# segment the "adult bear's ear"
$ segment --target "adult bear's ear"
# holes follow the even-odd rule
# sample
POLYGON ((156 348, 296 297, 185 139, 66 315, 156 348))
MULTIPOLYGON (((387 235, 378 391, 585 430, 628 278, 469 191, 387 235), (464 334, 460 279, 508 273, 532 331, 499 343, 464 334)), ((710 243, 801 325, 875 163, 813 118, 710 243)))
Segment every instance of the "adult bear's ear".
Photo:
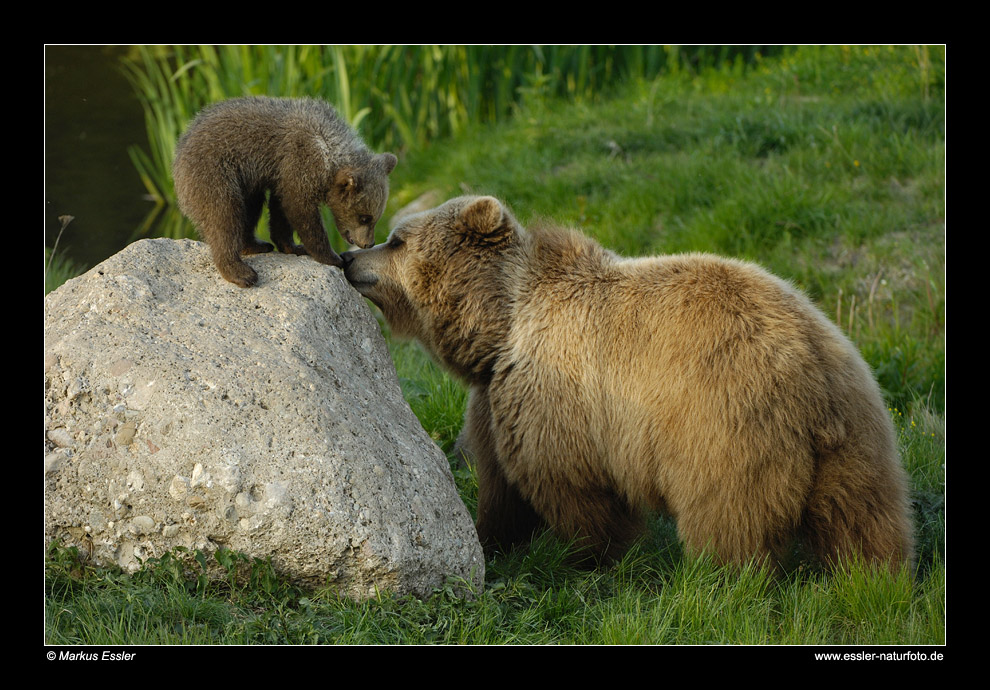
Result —
POLYGON ((515 236, 516 224, 514 219, 498 200, 492 197, 480 197, 471 201, 461 210, 458 220, 458 229, 461 233, 464 240, 476 246, 493 246, 501 244, 515 236))

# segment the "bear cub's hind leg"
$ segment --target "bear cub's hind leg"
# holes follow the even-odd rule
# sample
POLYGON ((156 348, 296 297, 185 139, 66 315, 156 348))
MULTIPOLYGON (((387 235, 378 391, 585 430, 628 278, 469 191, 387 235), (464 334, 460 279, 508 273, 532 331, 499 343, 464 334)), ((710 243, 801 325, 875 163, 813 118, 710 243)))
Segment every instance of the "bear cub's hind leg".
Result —
POLYGON ((241 260, 241 255, 257 254, 272 250, 272 246, 255 239, 254 229, 260 215, 264 199, 256 196, 246 200, 238 199, 231 199, 225 204, 218 204, 216 213, 201 223, 201 231, 209 246, 216 266, 225 279, 243 288, 250 287, 257 283, 258 276, 255 270, 241 260))
POLYGON ((247 200, 243 228, 243 246, 240 252, 241 255, 251 255, 271 252, 275 249, 272 244, 259 240, 255 235, 255 230, 264 205, 264 194, 255 194, 247 200))
POLYGON ((230 246, 216 246, 214 242, 210 244, 214 261, 222 276, 227 280, 243 288, 250 287, 257 283, 258 277, 256 271, 241 260, 238 250, 231 251, 230 246))

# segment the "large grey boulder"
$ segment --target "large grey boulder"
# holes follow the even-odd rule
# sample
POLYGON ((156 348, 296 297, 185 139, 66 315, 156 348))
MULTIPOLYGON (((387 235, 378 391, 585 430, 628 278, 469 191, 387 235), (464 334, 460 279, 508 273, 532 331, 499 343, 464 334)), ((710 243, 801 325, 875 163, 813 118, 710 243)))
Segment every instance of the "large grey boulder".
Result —
POLYGON ((450 578, 477 585, 483 581, 484 563, 474 526, 456 490, 447 460, 425 432, 402 397, 395 371, 377 324, 363 300, 345 281, 341 271, 304 257, 271 254, 248 257, 260 276, 258 286, 244 290, 220 278, 203 243, 162 239, 139 241, 45 297, 45 538, 76 546, 95 563, 116 563, 129 570, 178 546, 211 554, 221 547, 268 559, 291 580, 311 586, 331 585, 357 599, 385 591, 426 596, 450 578))

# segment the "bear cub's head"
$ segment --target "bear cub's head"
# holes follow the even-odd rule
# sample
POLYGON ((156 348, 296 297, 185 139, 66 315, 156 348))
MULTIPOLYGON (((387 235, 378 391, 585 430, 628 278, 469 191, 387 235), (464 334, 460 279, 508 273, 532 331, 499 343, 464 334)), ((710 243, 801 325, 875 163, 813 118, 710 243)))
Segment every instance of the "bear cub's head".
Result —
POLYGON ((331 210, 339 233, 350 244, 365 248, 374 246, 375 225, 384 211, 389 194, 388 176, 397 163, 396 155, 389 153, 373 155, 367 165, 346 167, 338 171, 332 180, 326 201, 331 210))
POLYGON ((404 218, 390 234, 387 241, 372 248, 343 253, 345 276, 356 289, 380 308, 395 335, 417 339, 457 373, 469 379, 487 367, 499 340, 504 337, 508 309, 504 273, 525 233, 508 210, 495 198, 470 196, 453 199, 436 208, 404 218))

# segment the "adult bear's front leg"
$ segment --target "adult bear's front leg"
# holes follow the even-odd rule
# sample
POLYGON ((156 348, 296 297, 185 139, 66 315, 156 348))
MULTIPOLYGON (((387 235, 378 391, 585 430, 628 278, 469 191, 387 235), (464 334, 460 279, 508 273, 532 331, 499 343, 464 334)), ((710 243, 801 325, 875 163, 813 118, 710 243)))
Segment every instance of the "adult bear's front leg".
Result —
POLYGON ((497 460, 491 426, 491 418, 487 390, 484 386, 473 386, 470 392, 464 426, 458 441, 458 449, 476 470, 479 490, 476 527, 480 541, 488 557, 499 551, 507 552, 514 544, 528 542, 543 523, 540 517, 514 486, 510 484, 497 460))

